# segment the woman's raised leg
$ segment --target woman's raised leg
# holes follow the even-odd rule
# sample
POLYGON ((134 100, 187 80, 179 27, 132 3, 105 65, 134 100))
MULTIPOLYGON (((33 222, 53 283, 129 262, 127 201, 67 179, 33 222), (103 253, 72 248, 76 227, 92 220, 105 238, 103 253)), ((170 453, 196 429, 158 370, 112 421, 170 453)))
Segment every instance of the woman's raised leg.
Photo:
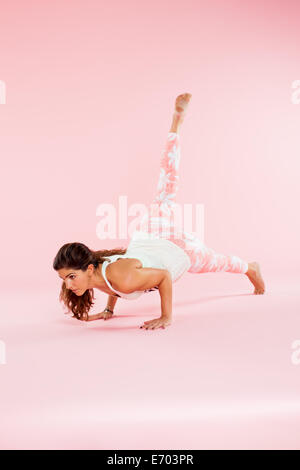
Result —
POLYGON ((246 274, 255 287, 254 294, 259 294, 264 293, 265 287, 260 271, 258 263, 254 262, 250 263, 236 255, 232 254, 226 255, 216 252, 212 249, 207 247, 200 239, 193 234, 184 231, 179 227, 175 227, 170 220, 174 206, 179 183, 179 168, 181 153, 179 133, 180 127, 183 121, 186 109, 192 95, 187 93, 178 96, 176 99, 172 122, 170 130, 167 136, 167 141, 160 162, 160 174, 155 197, 149 207, 150 217, 147 217, 147 232, 151 232, 154 237, 162 237, 169 239, 183 249, 189 255, 191 262, 191 266, 188 271, 192 273, 221 272, 239 273, 246 274))
POLYGON ((179 131, 184 118, 185 112, 192 94, 186 93, 177 97, 175 103, 171 126, 167 138, 164 150, 160 162, 160 173, 155 196, 152 202, 149 206, 150 215, 147 229, 154 235, 167 237, 169 233, 168 230, 172 224, 170 224, 170 217, 172 217, 172 210, 175 204, 175 200, 178 189, 179 179, 179 165, 181 156, 179 131))

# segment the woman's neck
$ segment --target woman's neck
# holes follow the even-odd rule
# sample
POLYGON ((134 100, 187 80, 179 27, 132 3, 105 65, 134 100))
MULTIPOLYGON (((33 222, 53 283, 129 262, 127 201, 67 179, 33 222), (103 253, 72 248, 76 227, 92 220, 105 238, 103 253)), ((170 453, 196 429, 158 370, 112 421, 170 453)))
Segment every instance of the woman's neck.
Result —
POLYGON ((106 288, 108 287, 106 282, 103 276, 102 271, 102 264, 99 264, 97 268, 95 269, 93 278, 92 279, 92 288, 97 288, 101 290, 104 288, 102 287, 106 288))

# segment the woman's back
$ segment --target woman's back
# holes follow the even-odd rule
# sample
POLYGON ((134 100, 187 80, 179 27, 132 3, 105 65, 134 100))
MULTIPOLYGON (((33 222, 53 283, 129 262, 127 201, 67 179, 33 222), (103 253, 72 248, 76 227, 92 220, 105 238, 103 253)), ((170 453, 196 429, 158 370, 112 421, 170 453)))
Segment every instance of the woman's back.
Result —
POLYGON ((105 280, 110 289, 115 292, 123 298, 130 299, 135 299, 144 293, 154 290, 155 288, 144 290, 146 291, 138 291, 128 294, 123 293, 113 289, 111 285, 107 279, 105 271, 108 264, 116 261, 120 258, 135 258, 141 261, 144 268, 148 267, 153 268, 169 270, 172 278, 172 282, 176 282, 189 268, 191 264, 190 258, 188 256, 181 248, 171 241, 163 238, 152 238, 145 232, 138 232, 137 230, 134 234, 124 255, 119 254, 108 256, 108 260, 103 262, 102 269, 102 273, 105 280))

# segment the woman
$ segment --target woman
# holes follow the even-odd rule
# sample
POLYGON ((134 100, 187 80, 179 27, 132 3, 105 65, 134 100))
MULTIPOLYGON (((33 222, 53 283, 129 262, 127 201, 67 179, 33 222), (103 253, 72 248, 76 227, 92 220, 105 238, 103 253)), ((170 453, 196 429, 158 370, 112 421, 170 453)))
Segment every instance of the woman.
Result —
POLYGON ((87 321, 111 318, 117 298, 134 299, 143 294, 158 289, 161 299, 161 317, 144 323, 140 328, 153 329, 170 325, 172 316, 172 285, 187 271, 192 273, 225 272, 246 274, 255 287, 254 294, 264 294, 265 286, 257 261, 249 263, 235 255, 222 255, 204 245, 199 238, 182 230, 169 221, 168 217, 175 206, 174 201, 178 187, 180 153, 179 130, 192 94, 184 93, 176 98, 172 124, 168 135, 165 149, 161 161, 161 170, 154 205, 157 209, 156 216, 151 216, 146 231, 136 231, 126 249, 102 250, 94 251, 81 243, 69 243, 62 246, 54 259, 53 266, 63 280, 60 299, 77 319, 87 321), (94 294, 93 287, 109 294, 106 310, 90 317, 88 313, 93 304, 94 294))

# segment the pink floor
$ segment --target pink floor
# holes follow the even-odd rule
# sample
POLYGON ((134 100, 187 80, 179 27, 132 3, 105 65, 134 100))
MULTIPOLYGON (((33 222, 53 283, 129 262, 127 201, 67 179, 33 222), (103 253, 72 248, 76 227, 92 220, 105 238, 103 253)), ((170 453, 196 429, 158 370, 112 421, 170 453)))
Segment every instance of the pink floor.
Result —
MULTIPOLYGON (((300 364, 291 357, 298 357, 292 347, 293 342, 300 339, 300 277, 265 275, 267 291, 265 295, 255 296, 246 276, 227 273, 210 273, 197 275, 188 273, 174 287, 173 325, 164 330, 146 331, 138 327, 145 321, 159 315, 160 298, 158 292, 152 292, 135 301, 118 300, 115 317, 107 322, 100 320, 89 323, 80 322, 63 313, 55 291, 21 292, 7 291, 1 300, 1 340, 5 343, 6 363, 1 365, 0 436, 0 449, 296 449, 300 450, 300 364)), ((103 309, 107 296, 98 291, 94 313, 103 309)))

